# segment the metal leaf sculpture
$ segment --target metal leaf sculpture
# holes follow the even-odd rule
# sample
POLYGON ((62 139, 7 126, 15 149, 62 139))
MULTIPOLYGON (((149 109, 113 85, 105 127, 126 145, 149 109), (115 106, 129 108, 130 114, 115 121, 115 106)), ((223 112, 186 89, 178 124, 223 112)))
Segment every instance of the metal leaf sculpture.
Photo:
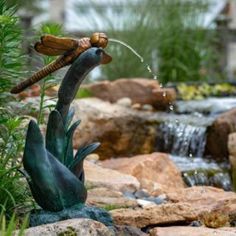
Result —
POLYGON ((70 106, 77 92, 82 81, 91 70, 102 62, 104 53, 102 49, 93 47, 84 52, 75 60, 65 76, 60 87, 58 94, 58 101, 55 109, 50 113, 47 128, 45 142, 38 126, 34 121, 30 122, 27 133, 23 161, 24 168, 28 177, 27 179, 31 189, 32 194, 36 201, 44 210, 53 211, 60 211, 64 209, 86 201, 87 193, 84 183, 84 177, 83 162, 86 156, 98 147, 100 143, 94 143, 79 149, 75 155, 73 155, 73 144, 72 142, 73 134, 80 122, 79 120, 70 126, 74 113, 70 106))

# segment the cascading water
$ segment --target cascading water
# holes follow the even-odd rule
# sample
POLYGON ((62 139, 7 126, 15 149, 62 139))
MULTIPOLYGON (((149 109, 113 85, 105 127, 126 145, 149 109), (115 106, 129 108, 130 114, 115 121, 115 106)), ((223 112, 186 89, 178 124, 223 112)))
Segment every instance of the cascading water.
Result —
MULTIPOLYGON (((204 156, 206 141, 206 136, 207 128, 215 119, 214 115, 222 112, 222 106, 215 106, 210 104, 216 103, 216 99, 212 100, 210 98, 209 103, 205 101, 204 107, 201 101, 198 103, 194 100, 194 108, 190 112, 191 102, 186 102, 186 109, 185 107, 185 102, 181 101, 181 104, 175 104, 175 109, 176 113, 167 113, 159 115, 160 119, 160 124, 157 129, 157 138, 156 149, 163 152, 170 153, 172 159, 181 171, 183 178, 188 186, 201 185, 209 185, 222 188, 226 190, 231 190, 231 179, 229 173, 229 165, 216 163, 215 161, 208 159, 204 156), (218 107, 219 112, 215 110, 218 107), (206 112, 206 107, 209 110, 206 112), (199 111, 194 113, 197 109, 199 111)), ((229 99, 227 104, 227 100, 224 100, 225 111, 229 109, 234 105, 230 99, 229 99)), ((220 98, 218 102, 220 104, 220 98)))
POLYGON ((199 157, 203 156, 204 150, 205 150, 206 136, 206 127, 196 126, 191 125, 178 122, 164 122, 159 126, 159 130, 163 135, 163 145, 162 149, 166 152, 170 153, 174 155, 183 156, 195 156, 199 157))

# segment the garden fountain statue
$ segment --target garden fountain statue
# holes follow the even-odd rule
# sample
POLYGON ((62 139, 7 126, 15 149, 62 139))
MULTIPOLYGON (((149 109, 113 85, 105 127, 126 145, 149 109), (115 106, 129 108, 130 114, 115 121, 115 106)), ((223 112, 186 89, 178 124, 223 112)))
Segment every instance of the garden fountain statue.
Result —
MULTIPOLYGON (((73 145, 72 140, 73 134, 80 122, 79 120, 70 126, 74 112, 70 107, 71 103, 75 97, 81 83, 86 76, 92 69, 105 61, 109 62, 111 58, 104 51, 99 45, 91 45, 78 53, 70 62, 72 64, 65 76, 59 89, 58 96, 58 101, 55 109, 50 113, 48 121, 45 142, 38 126, 34 121, 30 121, 27 133, 23 159, 23 164, 28 182, 33 196, 35 200, 42 209, 31 214, 30 221, 31 226, 36 225, 53 222, 70 218, 78 218, 82 217, 95 219, 109 225, 112 221, 110 215, 104 210, 93 207, 89 207, 84 204, 86 200, 87 194, 86 188, 84 185, 84 177, 83 162, 86 156, 96 149, 100 143, 94 143, 79 149, 75 155, 73 155, 73 145)), ((71 51, 65 54, 59 58, 64 58, 71 54, 71 51)), ((15 88, 24 88, 27 83, 26 82, 23 87, 19 86, 15 88)))

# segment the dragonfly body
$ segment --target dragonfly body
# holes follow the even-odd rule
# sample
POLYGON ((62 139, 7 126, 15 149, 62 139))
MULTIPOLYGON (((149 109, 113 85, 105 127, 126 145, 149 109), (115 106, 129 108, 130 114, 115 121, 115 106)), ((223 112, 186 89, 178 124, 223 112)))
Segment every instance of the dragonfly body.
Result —
MULTIPOLYGON (((74 60, 83 52, 88 49, 92 47, 100 47, 104 48, 107 46, 108 40, 107 36, 103 33, 95 33, 89 38, 85 37, 78 40, 70 38, 61 38, 50 35, 46 35, 41 37, 41 42, 37 42, 34 47, 36 51, 45 55, 52 56, 60 55, 58 58, 35 73, 29 78, 23 81, 11 89, 11 93, 16 94, 21 92, 28 87, 39 81, 48 75, 63 67, 73 63, 74 60)), ((104 53, 102 63, 105 64, 109 63, 112 60, 110 56, 104 53)))

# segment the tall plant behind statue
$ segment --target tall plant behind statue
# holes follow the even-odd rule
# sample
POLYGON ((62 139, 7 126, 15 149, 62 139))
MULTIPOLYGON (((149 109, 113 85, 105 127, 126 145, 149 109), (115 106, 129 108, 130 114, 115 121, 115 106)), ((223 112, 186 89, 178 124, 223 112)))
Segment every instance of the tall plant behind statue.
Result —
MULTIPOLYGON (((52 87, 57 84, 57 83, 56 79, 54 75, 51 74, 44 78, 41 84, 40 93, 40 98, 39 109, 37 119, 38 124, 42 124, 44 121, 44 111, 47 109, 52 109, 50 108, 55 106, 51 105, 47 105, 46 103, 45 94, 46 90, 52 87)), ((61 36, 63 33, 62 27, 59 25, 55 23, 46 23, 42 25, 39 31, 39 35, 49 34, 57 36, 61 36)), ((48 56, 44 56, 43 59, 43 65, 46 65, 52 62, 55 58, 56 57, 48 56)))
POLYGON ((22 33, 19 26, 19 18, 15 16, 15 7, 7 7, 6 1, 2 0, 0 2, 0 106, 5 104, 14 97, 9 95, 9 90, 13 84, 19 82, 23 77, 25 73, 23 72, 24 58, 20 47, 22 40, 22 33))

